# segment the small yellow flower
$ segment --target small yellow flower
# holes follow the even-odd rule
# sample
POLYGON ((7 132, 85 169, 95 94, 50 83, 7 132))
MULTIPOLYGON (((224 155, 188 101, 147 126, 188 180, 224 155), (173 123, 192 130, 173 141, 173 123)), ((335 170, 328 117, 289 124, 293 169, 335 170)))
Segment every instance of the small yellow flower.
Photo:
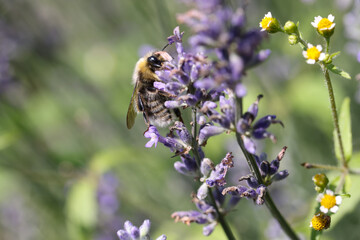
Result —
POLYGON ((331 217, 320 212, 320 213, 315 214, 312 219, 309 226, 318 231, 329 228, 330 226, 331 221, 331 217))
POLYGON ((324 213, 328 213, 328 211, 335 213, 337 212, 342 201, 342 197, 340 196, 335 196, 333 191, 329 190, 326 190, 325 194, 319 194, 317 198, 317 201, 320 202, 320 211, 324 213))
POLYGON ((318 61, 323 61, 325 58, 325 53, 321 53, 322 49, 321 45, 317 45, 316 47, 311 44, 308 44, 308 47, 306 51, 303 51, 303 55, 307 60, 306 62, 309 64, 313 64, 318 61))
POLYGON ((331 14, 329 14, 327 18, 323 18, 320 16, 315 17, 314 22, 311 22, 312 26, 316 28, 319 33, 320 34, 325 37, 329 37, 333 34, 335 26, 334 19, 336 18, 331 14))
POLYGON ((272 16, 271 12, 268 12, 264 17, 260 23, 259 24, 260 27, 262 28, 261 31, 266 31, 270 33, 274 33, 280 31, 281 29, 280 25, 277 19, 272 17, 272 16))

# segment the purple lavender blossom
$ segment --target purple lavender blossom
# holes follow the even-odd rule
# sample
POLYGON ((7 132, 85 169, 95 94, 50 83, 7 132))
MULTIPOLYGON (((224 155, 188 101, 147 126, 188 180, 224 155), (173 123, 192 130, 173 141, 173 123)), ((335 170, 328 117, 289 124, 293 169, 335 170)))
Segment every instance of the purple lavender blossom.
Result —
POLYGON ((151 139, 146 143, 145 147, 151 148, 154 145, 156 147, 158 142, 162 143, 165 147, 167 147, 171 149, 171 151, 178 153, 187 153, 190 151, 191 147, 182 141, 179 136, 173 136, 175 135, 165 137, 161 136, 156 127, 152 125, 150 125, 146 132, 144 134, 145 137, 151 139))
POLYGON ((193 30, 194 34, 189 40, 190 45, 198 52, 204 52, 204 49, 208 54, 212 50, 217 56, 219 60, 212 63, 213 69, 212 76, 199 81, 195 86, 207 86, 212 88, 216 88, 220 91, 225 88, 236 89, 235 93, 239 97, 243 97, 246 93, 246 89, 242 86, 241 81, 247 69, 265 60, 269 56, 270 50, 256 52, 262 40, 267 35, 257 30, 245 31, 245 17, 243 9, 238 9, 234 10, 222 3, 222 1, 211 1, 205 6, 212 6, 204 8, 203 1, 194 1, 198 9, 193 9, 185 13, 177 15, 180 23, 185 23, 193 30))
MULTIPOLYGON (((149 233, 150 228, 151 224, 150 220, 144 220, 143 224, 139 227, 139 228, 133 225, 130 221, 126 221, 124 224, 124 229, 117 230, 117 234, 120 240, 128 240, 151 239, 149 233)), ((161 235, 161 236, 156 239, 158 240, 165 240, 168 238, 164 235, 161 235)))
POLYGON ((284 147, 280 152, 276 158, 271 163, 267 161, 267 157, 265 153, 263 153, 259 156, 255 155, 256 160, 262 176, 264 184, 268 186, 274 181, 279 181, 285 178, 289 175, 288 171, 286 170, 279 171, 280 163, 286 151, 287 147, 284 147))
POLYGON ((194 176, 194 177, 198 176, 198 168, 197 164, 195 160, 191 155, 187 154, 182 154, 181 156, 180 154, 181 161, 178 161, 174 163, 174 166, 175 170, 182 174, 190 176, 194 176))
POLYGON ((275 136, 269 132, 267 132, 267 128, 272 124, 278 123, 283 126, 283 124, 280 120, 276 120, 276 115, 268 115, 261 118, 254 123, 255 118, 257 117, 258 111, 258 106, 260 99, 264 96, 259 95, 257 99, 248 109, 239 120, 236 127, 238 132, 240 133, 242 138, 244 142, 245 147, 249 153, 254 154, 256 150, 256 146, 252 138, 258 139, 269 138, 274 142, 276 141, 275 136))
POLYGON ((255 188, 238 185, 239 186, 234 186, 228 187, 223 189, 222 193, 223 195, 227 194, 231 194, 232 196, 236 196, 240 198, 246 198, 251 199, 258 205, 262 205, 265 201, 265 195, 267 190, 266 186, 262 185, 257 185, 259 186, 255 188))
POLYGON ((206 178, 205 183, 206 181, 207 186, 211 187, 218 186, 224 186, 226 183, 225 177, 227 173, 228 170, 234 166, 233 162, 232 158, 233 159, 232 153, 231 152, 226 154, 225 158, 223 158, 221 162, 215 166, 214 170, 212 172, 211 170, 210 176, 206 178))
POLYGON ((218 218, 216 211, 213 206, 209 205, 209 204, 202 200, 200 200, 196 197, 194 195, 193 200, 199 211, 192 210, 188 211, 181 211, 175 212, 170 216, 175 219, 175 223, 180 221, 184 223, 185 224, 190 225, 191 223, 204 224, 203 233, 206 236, 210 235, 213 231, 215 227, 217 224, 217 216, 218 218))

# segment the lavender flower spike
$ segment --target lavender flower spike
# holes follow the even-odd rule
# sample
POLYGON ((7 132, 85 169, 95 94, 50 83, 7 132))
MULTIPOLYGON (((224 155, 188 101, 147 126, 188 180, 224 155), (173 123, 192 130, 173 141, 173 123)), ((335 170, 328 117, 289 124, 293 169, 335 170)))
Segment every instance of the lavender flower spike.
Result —
MULTIPOLYGON (((133 225, 130 221, 126 221, 124 224, 124 229, 122 229, 118 230, 117 234, 119 239, 122 240, 146 240, 151 239, 149 233, 150 227, 151 225, 150 220, 144 220, 143 224, 139 227, 139 228, 133 225)), ((166 240, 167 237, 165 235, 161 235, 157 240, 166 240)))

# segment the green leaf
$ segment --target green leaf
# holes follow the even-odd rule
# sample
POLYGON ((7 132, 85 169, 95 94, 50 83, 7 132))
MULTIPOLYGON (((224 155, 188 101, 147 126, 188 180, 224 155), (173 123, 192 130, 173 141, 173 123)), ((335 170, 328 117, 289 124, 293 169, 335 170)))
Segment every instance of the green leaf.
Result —
MULTIPOLYGON (((351 160, 352 154, 352 138, 351 125, 350 104, 350 100, 347 96, 347 98, 345 98, 341 107, 339 118, 339 124, 342 140, 342 142, 344 150, 345 159, 347 162, 351 160)), ((341 159, 341 155, 340 148, 336 132, 334 129, 334 138, 335 152, 336 156, 340 161, 341 159)))
POLYGON ((326 64, 326 67, 331 71, 336 74, 341 76, 347 79, 351 79, 351 78, 350 74, 349 74, 341 69, 332 64, 326 64))
POLYGON ((338 57, 336 56, 340 54, 340 51, 339 51, 337 52, 336 52, 330 55, 329 58, 330 59, 334 59, 332 58, 338 57))

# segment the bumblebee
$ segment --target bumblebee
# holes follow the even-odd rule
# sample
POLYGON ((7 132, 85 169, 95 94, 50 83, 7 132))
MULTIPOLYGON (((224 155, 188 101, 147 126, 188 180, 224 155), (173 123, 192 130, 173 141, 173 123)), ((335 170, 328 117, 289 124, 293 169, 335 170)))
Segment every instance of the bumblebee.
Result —
MULTIPOLYGON (((154 71, 160 71, 165 69, 167 64, 169 64, 172 58, 166 51, 156 51, 146 54, 144 57, 140 58, 136 64, 133 75, 133 84, 135 85, 128 109, 127 116, 127 128, 130 129, 133 127, 137 113, 142 112, 145 122, 149 126, 150 124, 165 127, 170 125, 174 117, 172 111, 164 106, 165 102, 175 97, 169 93, 158 89, 154 87, 154 82, 161 81, 154 71)), ((181 118, 179 109, 174 109, 175 115, 181 118)))

